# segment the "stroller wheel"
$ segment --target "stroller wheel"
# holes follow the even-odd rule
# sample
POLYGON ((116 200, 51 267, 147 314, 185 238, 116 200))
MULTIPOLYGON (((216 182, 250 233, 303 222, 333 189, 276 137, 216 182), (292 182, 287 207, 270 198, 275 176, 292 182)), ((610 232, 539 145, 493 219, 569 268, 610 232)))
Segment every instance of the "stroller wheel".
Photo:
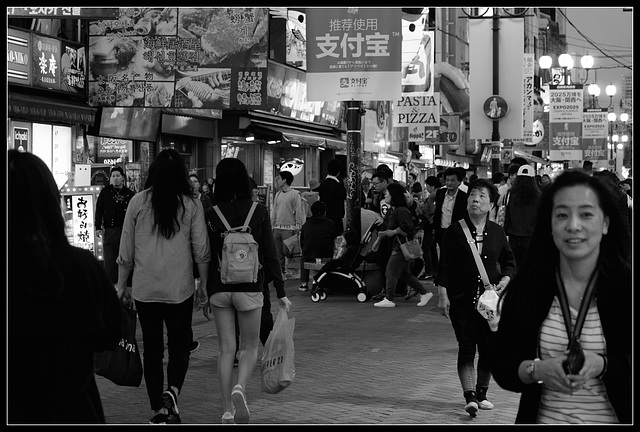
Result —
POLYGON ((360 292, 357 296, 357 300, 362 303, 367 301, 369 296, 365 293, 364 292, 360 292))
POLYGON ((315 303, 319 302, 320 300, 320 295, 318 293, 315 293, 311 294, 311 300, 315 303))
POLYGON ((326 301, 327 295, 327 294, 323 291, 320 295, 320 300, 324 301, 325 299, 326 301))

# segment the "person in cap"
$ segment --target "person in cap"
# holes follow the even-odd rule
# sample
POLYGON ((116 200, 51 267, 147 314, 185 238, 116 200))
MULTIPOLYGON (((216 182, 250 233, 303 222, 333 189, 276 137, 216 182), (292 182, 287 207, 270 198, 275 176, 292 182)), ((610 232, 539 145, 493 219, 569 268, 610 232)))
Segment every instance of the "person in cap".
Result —
MULTIPOLYGON (((116 261, 119 252, 120 240, 127 207, 131 199, 136 194, 125 185, 125 173, 121 166, 113 166, 110 171, 110 184, 101 190, 97 200, 94 219, 96 236, 102 237, 104 254, 104 265, 110 280, 114 285, 118 279, 118 268, 116 261)), ((131 286, 131 276, 128 281, 128 286, 131 286)))
POLYGON ((521 266, 532 236, 536 221, 537 209, 541 193, 535 178, 535 170, 529 165, 522 165, 518 170, 515 180, 512 186, 507 193, 506 206, 506 213, 504 225, 504 231, 508 238, 511 249, 515 257, 517 267, 521 266))

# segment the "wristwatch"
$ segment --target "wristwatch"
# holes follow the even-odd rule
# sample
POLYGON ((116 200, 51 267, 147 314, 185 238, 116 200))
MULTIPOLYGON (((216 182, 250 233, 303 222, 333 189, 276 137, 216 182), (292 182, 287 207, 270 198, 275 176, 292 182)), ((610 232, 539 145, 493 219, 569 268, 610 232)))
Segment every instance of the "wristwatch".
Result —
POLYGON ((537 381, 538 384, 542 384, 544 382, 541 380, 536 380, 534 376, 535 372, 535 367, 536 363, 540 361, 540 359, 536 358, 526 366, 526 371, 531 380, 535 382, 537 381))

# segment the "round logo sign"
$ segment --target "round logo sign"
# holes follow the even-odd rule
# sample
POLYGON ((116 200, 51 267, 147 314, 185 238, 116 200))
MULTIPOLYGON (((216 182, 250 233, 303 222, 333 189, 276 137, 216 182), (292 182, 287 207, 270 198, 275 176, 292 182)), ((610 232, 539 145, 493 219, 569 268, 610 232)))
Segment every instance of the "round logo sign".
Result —
POLYGON ((246 260, 247 258, 247 251, 243 250, 240 250, 236 252, 236 259, 238 262, 242 262, 246 260))
POLYGON ((483 109, 484 112, 487 117, 492 120, 497 120, 502 118, 507 115, 508 109, 508 105, 505 99, 498 95, 492 95, 484 102, 483 109))

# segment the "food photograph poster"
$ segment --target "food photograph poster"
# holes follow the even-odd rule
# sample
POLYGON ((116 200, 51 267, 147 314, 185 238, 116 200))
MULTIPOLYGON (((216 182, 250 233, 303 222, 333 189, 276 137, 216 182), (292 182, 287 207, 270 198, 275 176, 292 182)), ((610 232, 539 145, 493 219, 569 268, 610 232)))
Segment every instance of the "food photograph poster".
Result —
POLYGON ((266 105, 267 54, 268 44, 268 8, 120 8, 117 18, 91 21, 89 29, 89 101, 92 106, 198 108, 225 109, 263 109, 266 105))

